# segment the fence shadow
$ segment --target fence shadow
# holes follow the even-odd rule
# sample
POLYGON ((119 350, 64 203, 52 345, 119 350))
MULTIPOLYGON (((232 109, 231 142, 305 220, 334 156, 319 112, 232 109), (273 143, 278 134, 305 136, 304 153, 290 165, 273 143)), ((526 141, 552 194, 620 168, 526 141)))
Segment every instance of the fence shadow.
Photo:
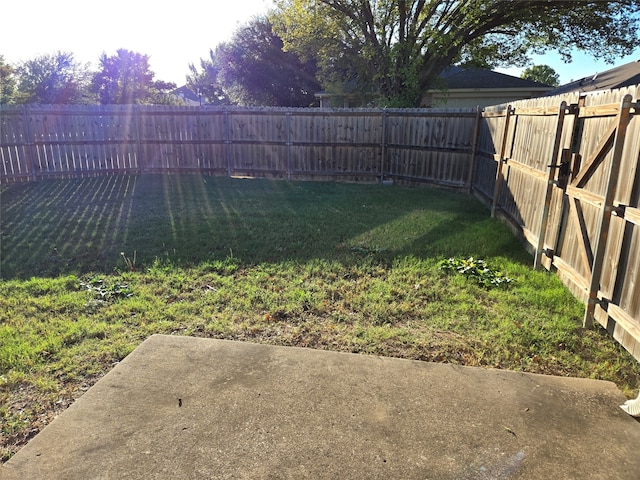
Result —
POLYGON ((2 192, 1 215, 0 275, 4 278, 52 275, 98 269, 109 262, 111 253, 110 246, 119 241, 121 235, 126 234, 131 208, 131 195, 134 191, 136 182, 134 177, 103 176, 91 178, 47 181, 27 184, 17 184, 7 188, 2 192))
POLYGON ((490 256, 504 254, 519 256, 524 252, 499 222, 489 218, 486 208, 469 196, 441 190, 308 182, 303 183, 190 175, 143 175, 54 180, 11 186, 2 193, 2 234, 0 276, 5 279, 66 274, 107 273, 120 269, 148 267, 155 262, 186 266, 233 257, 248 263, 295 261, 303 262, 318 258, 345 262, 358 260, 358 255, 378 252, 386 260, 408 255, 424 257, 461 255, 490 256), (486 221, 495 224, 496 237, 479 241, 477 232, 486 230, 486 221))

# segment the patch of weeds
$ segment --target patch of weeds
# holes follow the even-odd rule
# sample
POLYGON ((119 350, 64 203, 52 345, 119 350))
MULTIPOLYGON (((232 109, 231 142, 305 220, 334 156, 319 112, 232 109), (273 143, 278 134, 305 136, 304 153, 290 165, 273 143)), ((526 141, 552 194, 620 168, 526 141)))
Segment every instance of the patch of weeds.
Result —
POLYGON ((474 259, 472 256, 467 259, 456 257, 451 257, 445 260, 442 260, 439 264, 440 269, 444 270, 453 271, 461 274, 476 281, 481 285, 488 288, 497 287, 504 287, 509 285, 513 280, 499 272, 489 267, 485 261, 480 259, 474 259))
POLYGON ((80 281, 80 287, 88 291, 92 294, 92 301, 87 304, 87 306, 97 306, 102 303, 105 303, 119 299, 125 299, 133 296, 133 291, 127 284, 115 283, 106 283, 101 277, 92 277, 85 282, 80 281))

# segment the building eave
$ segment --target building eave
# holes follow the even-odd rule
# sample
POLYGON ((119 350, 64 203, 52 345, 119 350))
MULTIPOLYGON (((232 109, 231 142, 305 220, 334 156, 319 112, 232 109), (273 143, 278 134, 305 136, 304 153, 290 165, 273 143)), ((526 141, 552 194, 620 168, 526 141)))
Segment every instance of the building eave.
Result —
POLYGON ((483 94, 490 93, 499 93, 501 94, 514 92, 520 92, 524 93, 529 92, 547 92, 553 89, 552 88, 544 87, 530 87, 526 88, 466 88, 442 90, 438 89, 428 89, 426 93, 433 94, 449 95, 457 93, 479 93, 483 94))

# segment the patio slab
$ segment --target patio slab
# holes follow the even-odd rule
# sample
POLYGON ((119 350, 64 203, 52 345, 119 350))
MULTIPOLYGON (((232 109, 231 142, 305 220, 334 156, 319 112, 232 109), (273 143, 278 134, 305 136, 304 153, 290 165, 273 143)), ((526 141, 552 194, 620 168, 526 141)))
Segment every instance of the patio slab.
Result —
POLYGON ((0 479, 257 479, 261 478, 362 479, 547 479, 551 478, 640 479, 640 424, 619 409, 625 398, 611 382, 546 376, 361 355, 208 339, 154 335, 144 342, 13 457, 0 470, 0 479))

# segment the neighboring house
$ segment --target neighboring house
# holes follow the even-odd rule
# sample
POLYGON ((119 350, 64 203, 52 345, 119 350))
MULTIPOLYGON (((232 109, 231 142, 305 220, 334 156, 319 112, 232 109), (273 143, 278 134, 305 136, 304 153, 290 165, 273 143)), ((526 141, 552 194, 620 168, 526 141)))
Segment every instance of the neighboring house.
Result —
POLYGON ((602 90, 607 90, 621 88, 640 84, 640 59, 609 70, 565 84, 547 93, 547 95, 558 95, 577 91, 587 93, 602 90))
POLYGON ((172 91, 172 94, 176 96, 182 100, 187 106, 198 106, 202 105, 201 98, 194 92, 185 85, 176 89, 172 91))
MULTIPOLYGON (((440 86, 427 90, 421 102, 421 107, 432 108, 463 108, 494 105, 522 99, 534 98, 543 96, 554 87, 537 82, 508 75, 485 69, 466 69, 456 66, 450 66, 439 75, 440 86)), ((351 94, 334 94, 324 91, 314 94, 320 101, 320 107, 343 107, 363 105, 362 98, 351 94)))
POLYGON ((421 103, 421 107, 450 108, 461 108, 496 105, 517 100, 533 98, 543 96, 554 87, 545 84, 484 69, 466 69, 456 66, 451 66, 444 70, 439 77, 442 82, 441 88, 428 89, 421 103))

